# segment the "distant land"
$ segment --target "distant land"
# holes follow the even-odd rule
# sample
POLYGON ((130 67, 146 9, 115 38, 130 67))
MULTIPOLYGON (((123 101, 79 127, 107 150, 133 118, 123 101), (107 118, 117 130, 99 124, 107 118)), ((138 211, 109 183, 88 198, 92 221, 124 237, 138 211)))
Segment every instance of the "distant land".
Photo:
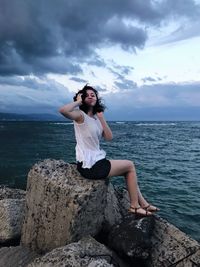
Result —
POLYGON ((0 121, 64 121, 68 120, 66 119, 60 115, 46 114, 26 114, 8 113, 0 113, 0 121))

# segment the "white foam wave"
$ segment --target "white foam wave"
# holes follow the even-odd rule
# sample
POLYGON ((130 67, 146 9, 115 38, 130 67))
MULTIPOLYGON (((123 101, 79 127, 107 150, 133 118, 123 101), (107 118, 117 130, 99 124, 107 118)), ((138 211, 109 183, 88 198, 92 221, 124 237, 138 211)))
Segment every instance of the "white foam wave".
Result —
POLYGON ((53 122, 49 124, 60 125, 72 125, 74 123, 72 122, 53 122))
POLYGON ((177 124, 175 123, 140 123, 136 124, 136 126, 174 126, 177 124))

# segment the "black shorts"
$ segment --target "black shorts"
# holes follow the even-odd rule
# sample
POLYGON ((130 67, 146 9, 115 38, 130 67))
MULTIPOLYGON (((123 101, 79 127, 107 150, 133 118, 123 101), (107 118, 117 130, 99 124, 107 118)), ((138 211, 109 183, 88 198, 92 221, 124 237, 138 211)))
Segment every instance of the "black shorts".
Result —
POLYGON ((82 168, 82 162, 78 162, 77 165, 77 169, 82 176, 88 179, 98 180, 100 179, 104 179, 108 177, 111 168, 111 164, 110 161, 105 158, 98 161, 90 168, 82 168))

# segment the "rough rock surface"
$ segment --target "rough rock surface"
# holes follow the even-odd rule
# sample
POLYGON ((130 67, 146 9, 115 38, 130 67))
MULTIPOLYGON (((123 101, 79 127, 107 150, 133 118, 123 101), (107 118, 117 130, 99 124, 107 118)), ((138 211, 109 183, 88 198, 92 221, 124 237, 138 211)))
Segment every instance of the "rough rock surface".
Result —
POLYGON ((25 198, 26 192, 26 191, 19 189, 15 189, 9 188, 5 186, 1 186, 0 184, 0 200, 9 199, 21 199, 25 198))
POLYGON ((118 188, 113 186, 112 183, 109 183, 107 190, 106 206, 104 212, 104 231, 109 232, 112 228, 115 225, 120 224, 123 220, 124 216, 128 215, 128 210, 130 206, 128 192, 127 190, 118 188))
POLYGON ((23 223, 21 243, 22 244, 38 251, 45 252, 57 247, 80 240, 84 235, 96 235, 101 228, 104 217, 104 210, 106 202, 106 192, 107 188, 105 181, 99 180, 94 181, 88 180, 80 176, 76 169, 76 166, 60 160, 52 160, 48 159, 33 166, 28 175, 26 201, 26 205, 25 218, 23 223))
POLYGON ((200 244, 188 236, 173 225, 169 223, 165 220, 158 216, 156 216, 155 227, 152 238, 152 246, 151 259, 150 266, 163 267, 175 266, 180 267, 190 267, 200 266, 200 244))
POLYGON ((94 239, 90 237, 86 237, 76 243, 72 243, 63 247, 57 248, 46 254, 42 257, 34 260, 33 262, 28 265, 28 267, 65 267, 63 266, 72 267, 96 267, 98 266, 105 267, 118 266, 113 264, 113 255, 111 251, 103 245, 99 243, 94 239))
POLYGON ((17 189, 12 189, 2 186, 0 188, 0 243, 6 242, 9 240, 19 238, 21 234, 22 222, 24 214, 25 202, 25 191, 17 189))
POLYGON ((19 246, 15 246, 17 247, 4 247, 0 249, 0 266, 3 267, 25 267, 38 256, 35 252, 31 251, 26 248, 19 246))
POLYGON ((122 256, 126 256, 133 260, 133 259, 138 258, 145 260, 150 257, 151 249, 151 236, 153 232, 154 222, 154 216, 136 218, 135 214, 128 214, 123 220, 120 224, 114 226, 109 235, 109 247, 113 248, 118 254, 122 256))
MULTIPOLYGON (((168 222, 157 215, 154 215, 155 222, 154 229, 152 233, 151 241, 152 245, 151 256, 147 266, 166 267, 172 266, 183 267, 191 267, 200 266, 200 244, 188 236, 173 225, 168 222)), ((105 212, 106 225, 104 230, 107 235, 112 228, 112 226, 123 221, 124 216, 126 216, 129 205, 128 194, 126 190, 122 190, 118 188, 114 188, 111 184, 109 186, 110 195, 107 196, 107 201, 108 203, 106 207, 105 212)))

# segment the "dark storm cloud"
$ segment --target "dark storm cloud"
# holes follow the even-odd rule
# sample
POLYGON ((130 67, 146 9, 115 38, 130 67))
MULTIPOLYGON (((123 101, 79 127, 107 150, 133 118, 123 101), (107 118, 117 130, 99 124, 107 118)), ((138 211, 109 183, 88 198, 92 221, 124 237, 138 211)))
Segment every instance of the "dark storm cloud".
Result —
POLYGON ((166 19, 170 16, 184 16, 195 17, 198 13, 198 9, 195 5, 195 2, 190 0, 180 1, 162 1, 156 2, 148 0, 144 1, 128 0, 124 1, 114 0, 91 1, 87 0, 83 1, 73 0, 66 1, 62 0, 54 1, 55 0, 42 1, 22 0, 18 1, 6 0, 0 0, 0 75, 25 75, 31 73, 42 74, 51 72, 56 73, 69 73, 73 74, 80 73, 81 69, 78 64, 80 59, 89 58, 93 59, 87 64, 93 64, 100 65, 104 63, 99 59, 94 61, 95 49, 105 46, 118 45, 124 49, 133 51, 137 48, 142 48, 145 44, 147 37, 147 33, 145 27, 149 25, 159 25, 162 20, 166 19), (134 25, 126 22, 128 21, 138 22, 134 25))

